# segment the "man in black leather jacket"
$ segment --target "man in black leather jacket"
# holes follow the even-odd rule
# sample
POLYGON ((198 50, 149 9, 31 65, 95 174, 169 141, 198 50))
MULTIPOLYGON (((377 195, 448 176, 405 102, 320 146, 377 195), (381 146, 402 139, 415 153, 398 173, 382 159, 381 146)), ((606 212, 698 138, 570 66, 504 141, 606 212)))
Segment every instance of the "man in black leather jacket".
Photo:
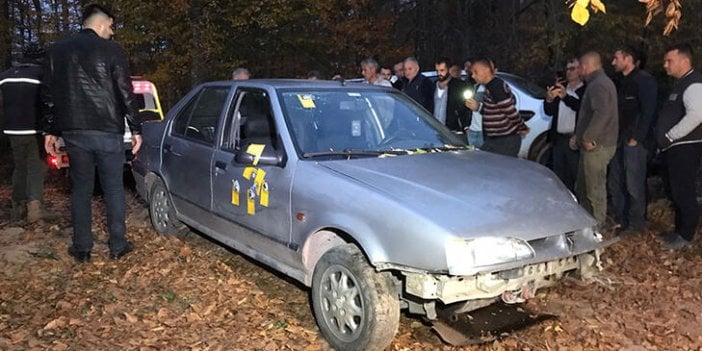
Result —
POLYGON ((119 259, 133 249, 132 244, 126 240, 125 213, 126 209, 122 175, 125 158, 123 140, 126 119, 132 134, 132 151, 135 155, 141 146, 141 122, 137 118, 137 112, 129 72, 128 62, 124 50, 112 40, 114 18, 107 8, 93 4, 86 7, 83 13, 83 30, 59 41, 51 47, 45 65, 45 79, 42 94, 45 110, 45 148, 48 153, 55 155, 57 135, 63 136, 71 165, 70 175, 72 184, 71 213, 74 228, 72 245, 68 253, 79 262, 89 261, 93 244, 91 228, 91 203, 96 167, 102 186, 107 214, 110 255, 111 259, 119 259))

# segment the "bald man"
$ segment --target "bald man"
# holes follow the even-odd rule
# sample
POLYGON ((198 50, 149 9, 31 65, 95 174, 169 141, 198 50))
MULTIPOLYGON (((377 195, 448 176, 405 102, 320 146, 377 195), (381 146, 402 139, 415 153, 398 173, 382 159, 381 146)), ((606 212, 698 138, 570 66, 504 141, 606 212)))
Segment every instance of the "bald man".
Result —
POLYGON ((589 52, 580 57, 580 70, 587 87, 580 106, 579 115, 575 130, 575 134, 570 142, 572 149, 580 149, 579 169, 575 187, 577 197, 584 208, 594 216, 600 229, 604 228, 607 211, 607 191, 606 187, 607 167, 615 152, 618 136, 618 107, 616 87, 612 81, 605 73, 602 68, 602 60, 600 54, 596 52, 589 52))

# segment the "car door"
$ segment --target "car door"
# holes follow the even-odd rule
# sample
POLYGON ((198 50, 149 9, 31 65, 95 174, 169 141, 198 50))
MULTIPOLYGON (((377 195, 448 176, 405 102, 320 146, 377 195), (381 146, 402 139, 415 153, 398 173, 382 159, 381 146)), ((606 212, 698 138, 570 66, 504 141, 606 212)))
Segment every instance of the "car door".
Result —
POLYGON ((252 88, 239 88, 224 127, 222 145, 215 153, 212 168, 213 200, 213 211, 219 216, 234 224, 243 227, 247 231, 230 231, 227 235, 236 236, 235 240, 258 252, 293 266, 299 265, 293 257, 294 250, 289 248, 291 228, 290 197, 293 165, 283 163, 278 165, 255 165, 237 162, 236 157, 237 152, 247 150, 250 145, 262 145, 265 153, 276 153, 283 156, 285 151, 280 140, 278 126, 274 117, 270 96, 265 90, 252 88))
POLYGON ((209 211, 211 206, 211 190, 210 175, 212 160, 219 121, 223 113, 230 87, 226 86, 204 86, 184 107, 175 118, 164 140, 162 148, 162 174, 175 206, 179 213, 192 219, 196 219, 205 211, 209 211))

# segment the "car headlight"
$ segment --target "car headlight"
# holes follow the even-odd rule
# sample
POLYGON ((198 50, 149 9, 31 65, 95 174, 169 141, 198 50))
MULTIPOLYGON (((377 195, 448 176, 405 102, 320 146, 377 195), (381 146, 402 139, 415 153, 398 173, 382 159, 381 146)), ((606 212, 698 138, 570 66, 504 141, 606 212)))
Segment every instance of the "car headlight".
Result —
POLYGON ((450 240, 446 243, 446 255, 449 274, 454 275, 473 275, 480 271, 480 267, 485 267, 517 261, 534 257, 534 250, 530 245, 521 239, 501 237, 480 237, 471 239, 461 239, 457 238, 450 240))

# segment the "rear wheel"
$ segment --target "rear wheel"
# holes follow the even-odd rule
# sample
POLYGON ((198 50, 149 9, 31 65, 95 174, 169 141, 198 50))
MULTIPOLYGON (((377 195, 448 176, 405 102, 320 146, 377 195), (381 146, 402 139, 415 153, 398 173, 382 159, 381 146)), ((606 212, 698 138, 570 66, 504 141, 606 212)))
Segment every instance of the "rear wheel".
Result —
POLYGON ((163 183, 159 178, 154 183, 149 194, 149 212, 152 224, 154 228, 158 233, 166 235, 174 235, 180 233, 184 225, 176 218, 175 210, 171 202, 170 197, 163 183))
POLYGON ((378 273, 368 264, 364 255, 355 245, 347 244, 333 248, 325 253, 315 267, 312 285, 312 307, 321 332, 335 350, 384 350, 392 341, 399 325, 400 310, 397 290, 389 273, 378 273))

